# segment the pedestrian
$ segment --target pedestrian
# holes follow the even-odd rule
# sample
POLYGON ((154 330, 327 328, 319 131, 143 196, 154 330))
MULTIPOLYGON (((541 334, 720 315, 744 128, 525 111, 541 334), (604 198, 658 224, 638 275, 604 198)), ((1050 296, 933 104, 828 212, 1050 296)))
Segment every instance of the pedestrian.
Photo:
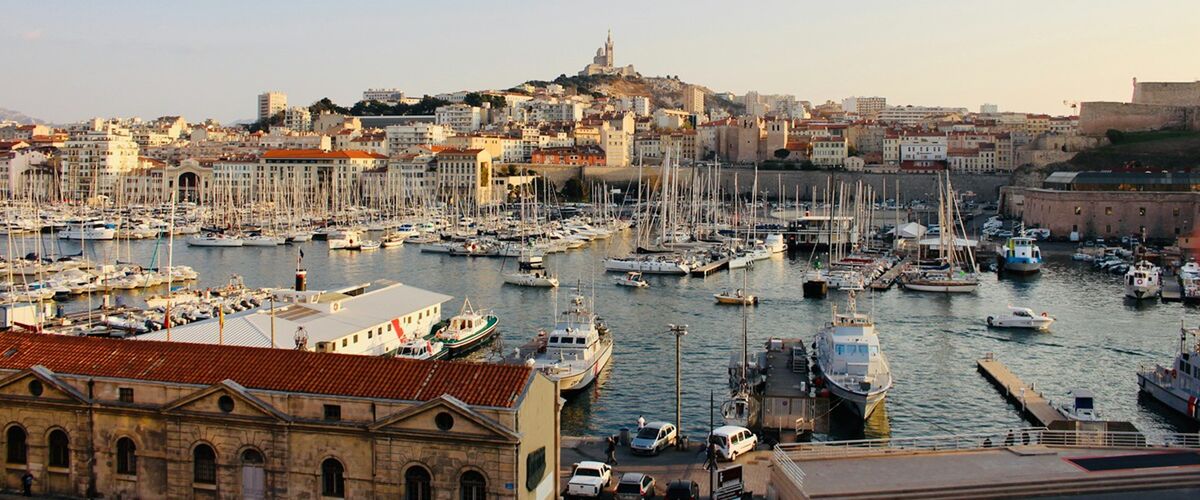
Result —
POLYGON ((606 464, 613 466, 619 465, 616 456, 616 438, 611 436, 607 438, 606 456, 607 454, 606 464))
POLYGON ((29 497, 32 496, 32 485, 34 481, 34 476, 27 470, 21 478, 22 487, 23 491, 23 496, 29 497))
POLYGON ((638 430, 640 431, 645 427, 646 423, 644 416, 639 416, 638 420, 637 418, 637 422, 638 430))
POLYGON ((713 470, 716 468, 717 458, 716 445, 712 443, 709 443, 706 450, 706 455, 704 465, 705 470, 713 470))

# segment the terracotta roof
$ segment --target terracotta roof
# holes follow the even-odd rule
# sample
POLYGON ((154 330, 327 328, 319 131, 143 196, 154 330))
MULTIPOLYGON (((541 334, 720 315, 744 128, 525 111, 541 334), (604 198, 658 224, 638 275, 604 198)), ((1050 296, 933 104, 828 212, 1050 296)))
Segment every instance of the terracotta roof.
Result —
POLYGON ((386 156, 365 151, 357 150, 326 151, 317 149, 287 149, 285 150, 271 150, 267 151, 263 154, 263 158, 272 159, 286 159, 290 158, 301 159, 386 159, 386 156))
POLYGON ((442 155, 476 155, 485 150, 481 149, 466 149, 449 148, 438 151, 439 156, 442 155))
POLYGON ((7 332, 0 336, 0 369, 24 370, 40 364, 55 373, 212 386, 228 378, 250 389, 411 401, 426 401, 448 394, 470 405, 513 408, 533 375, 533 369, 526 366, 461 362, 427 361, 265 348, 92 338, 42 334, 7 332))

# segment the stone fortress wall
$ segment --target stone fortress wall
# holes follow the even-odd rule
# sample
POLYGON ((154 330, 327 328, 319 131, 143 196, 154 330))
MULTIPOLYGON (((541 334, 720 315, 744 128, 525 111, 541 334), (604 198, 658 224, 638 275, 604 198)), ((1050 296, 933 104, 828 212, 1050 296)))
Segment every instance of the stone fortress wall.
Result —
POLYGON ((1080 130, 1085 135, 1094 136, 1103 135, 1109 128, 1124 131, 1145 131, 1165 129, 1174 129, 1200 131, 1200 82, 1137 82, 1135 78, 1133 96, 1130 103, 1107 102, 1083 102, 1080 109, 1080 130))

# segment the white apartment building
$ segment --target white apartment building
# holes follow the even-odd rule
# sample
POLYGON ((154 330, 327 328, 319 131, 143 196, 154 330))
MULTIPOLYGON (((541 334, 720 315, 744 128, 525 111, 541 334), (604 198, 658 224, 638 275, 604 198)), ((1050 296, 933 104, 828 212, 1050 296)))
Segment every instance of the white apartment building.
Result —
POLYGON ((240 159, 217 161, 212 164, 212 175, 215 199, 229 200, 239 207, 251 202, 251 196, 255 189, 254 183, 257 178, 257 173, 259 166, 259 159, 255 158, 240 159))
POLYGON ((915 134, 906 134, 901 137, 899 143, 899 162, 915 161, 917 162, 946 161, 948 152, 948 142, 945 134, 927 133, 919 133, 915 134))
POLYGON ((948 166, 951 171, 967 173, 995 173, 997 169, 996 145, 989 143, 982 143, 971 149, 959 149, 948 151, 948 166))
POLYGON ((288 129, 299 132, 307 132, 312 130, 312 119, 310 110, 305 107, 289 107, 284 112, 284 117, 283 126, 288 129))
POLYGON ((445 142, 450 133, 446 126, 424 122, 412 122, 414 123, 386 126, 385 131, 389 151, 397 152, 409 147, 418 146, 439 145, 445 142))
POLYGON ((906 125, 915 125, 924 120, 931 117, 948 115, 953 114, 964 114, 967 112, 966 108, 944 107, 914 106, 890 106, 879 112, 878 121, 888 123, 906 125))
POLYGON ((394 104, 402 102, 405 97, 404 92, 397 88, 383 88, 373 89, 375 88, 362 91, 362 101, 376 101, 389 104, 394 104))
POLYGON ((269 91, 258 95, 257 101, 258 107, 258 121, 266 120, 287 108, 287 97, 285 93, 273 91, 269 91))
POLYGON ((76 200, 84 200, 94 196, 114 196, 119 175, 138 168, 139 147, 128 130, 111 124, 94 122, 89 127, 73 130, 62 151, 61 160, 62 175, 61 182, 61 193, 76 200))
MULTIPOLYGON (((47 158, 45 154, 27 147, 0 149, 0 194, 4 199, 9 200, 26 193, 21 184, 23 175, 32 167, 43 164, 47 158)), ((30 193, 40 192, 42 189, 34 189, 30 193)), ((25 144, 23 141, 18 144, 25 144)))
POLYGON ((810 158, 813 164, 818 166, 833 167, 844 166, 848 153, 848 148, 845 138, 839 137, 819 137, 812 140, 812 154, 810 158))
POLYGON ((485 149, 447 149, 436 154, 436 185, 443 195, 451 197, 451 201, 468 200, 478 205, 490 203, 492 198, 492 157, 485 149))
POLYGON ((842 104, 845 111, 849 113, 855 113, 864 117, 876 115, 887 108, 886 102, 886 98, 875 96, 869 97, 857 96, 854 96, 843 99, 842 104))
POLYGON ((435 123, 439 125, 444 125, 454 132, 459 133, 469 133, 479 130, 483 121, 483 113, 481 108, 462 104, 452 104, 436 108, 435 113, 435 123))

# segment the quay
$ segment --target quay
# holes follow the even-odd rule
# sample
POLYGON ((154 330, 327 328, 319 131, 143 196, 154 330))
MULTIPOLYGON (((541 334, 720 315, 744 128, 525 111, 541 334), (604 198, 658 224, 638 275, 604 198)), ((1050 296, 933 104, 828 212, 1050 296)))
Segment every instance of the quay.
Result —
POLYGON ((906 257, 889 269, 870 284, 870 288, 874 290, 887 290, 891 288, 899 276, 908 266, 911 261, 911 257, 906 257))
POLYGON ((1023 416, 1039 426, 1049 427, 1058 422, 1064 422, 1069 420, 1045 398, 1030 385, 1023 381, 1009 370, 1004 364, 997 360, 989 353, 977 362, 979 372, 1003 393, 1008 400, 1018 406, 1023 416))
POLYGON ((1163 274, 1161 277, 1161 292, 1160 299, 1164 302, 1173 302, 1182 300, 1182 287, 1178 280, 1178 276, 1173 274, 1163 274))
POLYGON ((690 273, 692 276, 705 277, 714 272, 724 269, 728 266, 730 259, 728 256, 708 263, 704 265, 691 270, 690 273))

